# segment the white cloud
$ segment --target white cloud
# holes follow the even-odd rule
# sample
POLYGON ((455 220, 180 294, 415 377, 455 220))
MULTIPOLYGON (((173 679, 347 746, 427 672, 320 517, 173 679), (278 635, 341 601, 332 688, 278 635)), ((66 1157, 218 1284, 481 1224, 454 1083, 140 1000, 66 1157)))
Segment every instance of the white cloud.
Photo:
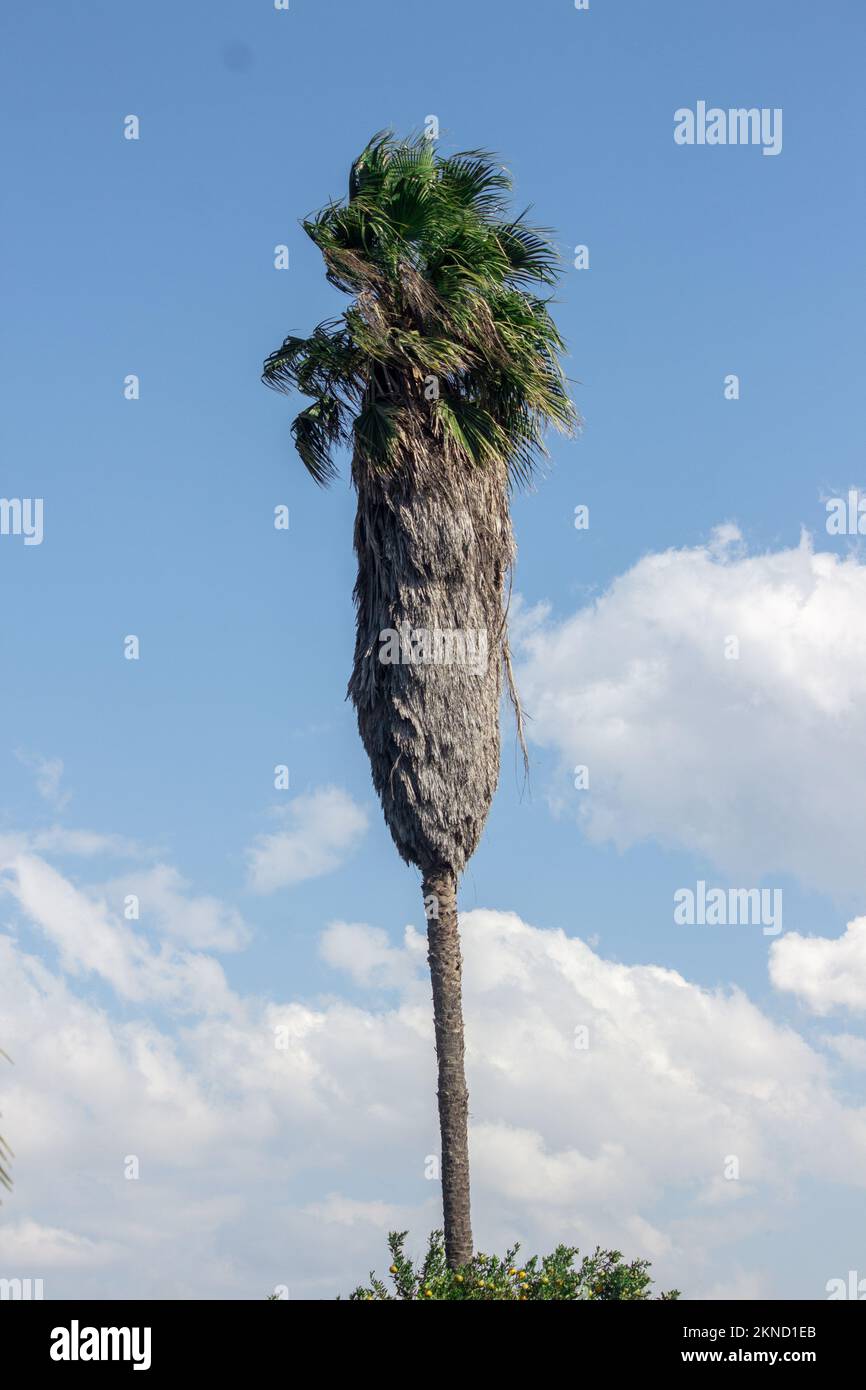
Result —
POLYGON ((247 852, 249 887, 255 892, 264 894, 331 872, 356 848, 366 830, 368 819, 366 811, 354 802, 346 792, 336 787, 327 787, 295 797, 278 815, 287 828, 260 836, 247 852))
MULTIPOLYGON (((16 1187, 0 1229, 0 1276, 46 1278, 46 1296, 259 1297, 280 1282, 295 1296, 333 1297, 385 1264, 387 1228, 411 1229, 414 1250, 439 1221, 439 1185, 424 1179, 426 1158, 438 1150, 430 992, 423 934, 409 927, 398 945, 365 924, 335 923, 323 936, 322 955, 360 985, 395 990, 393 999, 364 1007, 341 999, 267 1001, 220 989, 195 989, 186 952, 136 949, 107 909, 45 866, 18 863, 14 876, 20 909, 59 947, 59 973, 0 935, 0 1007, 4 1045, 16 1061, 4 1080, 4 1127, 16 1150, 16 1187), (116 1019, 91 997, 83 970, 95 970, 125 1004, 116 1019), (130 1154, 141 1162, 138 1181, 122 1176, 130 1154), (180 1014, 179 1027, 169 1033, 167 1010, 180 1014)), ((521 1239, 527 1252, 566 1240, 590 1248, 598 1242, 654 1259, 657 1278, 694 1296, 747 1288, 789 1296, 819 1296, 836 1266, 854 1258, 849 1222, 825 1223, 826 1255, 815 1251, 811 1226, 797 1247, 801 1194, 815 1180, 827 1191, 866 1184, 866 1114, 834 1090, 832 1065, 792 1030, 774 1023, 737 990, 703 991, 670 969, 605 961, 581 940, 527 925, 513 914, 478 909, 462 916, 476 1239, 487 1250, 521 1239), (756 1227, 772 1219, 786 1237, 776 1268, 749 1269, 740 1251, 756 1227), (730 1154, 742 1165, 740 1182, 723 1180, 730 1154), (575 1047, 577 1027, 588 1029, 589 1047, 575 1047)))
POLYGON ((55 825, 44 829, 28 832, 13 832, 0 835, 0 861, 10 860, 16 853, 27 852, 44 853, 87 858, 101 855, 105 857, 138 860, 152 853, 145 847, 130 839, 117 835, 55 825))
POLYGON ((320 954, 332 967, 345 971, 358 984, 365 987, 376 986, 387 988, 404 986, 416 975, 419 958, 426 958, 426 942, 410 926, 405 929, 403 950, 391 946, 386 932, 366 925, 334 922, 324 931, 320 945, 320 954))
POLYGON ((30 853, 18 853, 0 863, 0 893, 4 890, 16 901, 25 918, 42 931, 58 951, 62 970, 81 977, 96 973, 123 999, 136 1002, 158 1001, 196 1012, 227 1009, 231 1000, 221 965, 206 955, 177 950, 166 944, 152 947, 136 924, 129 924, 100 901, 77 888, 44 860, 30 853))
POLYGON ((866 608, 866 563, 815 551, 805 535, 798 547, 759 555, 745 554, 735 527, 719 528, 709 545, 648 555, 617 580, 598 601, 559 621, 543 608, 517 614, 516 634, 523 650, 517 680, 529 715, 529 735, 560 753, 569 797, 589 838, 625 848, 649 838, 704 855, 743 882, 771 872, 787 872, 830 894, 866 896, 866 875, 858 828, 866 818, 866 644, 859 640, 866 608), (589 791, 572 790, 572 768, 589 767, 589 791), (737 637, 740 659, 726 659, 726 641, 737 637))
POLYGON ((844 1034, 824 1035, 821 1039, 822 1044, 835 1053, 847 1065, 854 1068, 866 1070, 866 1039, 843 1033, 844 1034))
POLYGON ((71 799, 71 793, 61 790, 61 784, 64 768, 64 764, 61 758, 47 758, 37 754, 30 754, 19 749, 16 754, 19 761, 35 773, 36 784, 39 795, 57 811, 62 811, 71 799))
POLYGON ((102 855, 119 858, 138 859, 147 854, 148 850, 133 840, 121 836, 59 826, 55 826, 31 833, 26 842, 37 852, 55 853, 83 857, 102 855))
POLYGON ((329 1225, 348 1226, 363 1224, 371 1226, 380 1238, 383 1231, 390 1231, 398 1227, 401 1213, 399 1208, 380 1201, 365 1202, 352 1200, 333 1192, 327 1196, 324 1201, 311 1204, 305 1209, 306 1213, 329 1225))
POLYGON ((770 956, 770 976, 775 988, 795 993, 802 1003, 815 1014, 825 1015, 835 1009, 845 1009, 855 1012, 866 1012, 866 917, 860 917, 849 923, 843 936, 837 938, 807 937, 791 932, 773 943, 770 956))
POLYGON ((139 899, 140 920, 143 927, 182 945, 187 945, 197 950, 236 951, 248 944, 251 934, 238 911, 212 896, 194 896, 190 894, 190 885, 173 866, 160 863, 148 869, 118 877, 103 886, 102 892, 121 909, 127 897, 132 894, 139 899))
POLYGON ((109 1242, 95 1242, 64 1230, 42 1226, 30 1218, 13 1222, 4 1228, 2 1240, 3 1258, 11 1264, 38 1269, 61 1269, 97 1265, 117 1258, 118 1248, 109 1242))

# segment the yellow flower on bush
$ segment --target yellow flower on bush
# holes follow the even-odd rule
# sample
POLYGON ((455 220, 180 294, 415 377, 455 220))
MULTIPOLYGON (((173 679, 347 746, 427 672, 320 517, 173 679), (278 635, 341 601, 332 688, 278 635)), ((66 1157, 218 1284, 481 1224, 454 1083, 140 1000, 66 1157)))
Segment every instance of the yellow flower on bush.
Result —
POLYGON ((636 1260, 627 1265, 617 1252, 599 1252, 578 1262, 579 1251, 563 1245, 543 1259, 533 1256, 523 1268, 516 1265, 517 1247, 510 1248, 503 1257, 486 1257, 478 1253, 458 1271, 448 1267, 442 1232, 432 1233, 426 1259, 417 1264, 403 1253, 407 1233, 389 1233, 391 1286, 375 1283, 373 1288, 360 1286, 350 1295, 352 1300, 459 1299, 529 1301, 536 1299, 567 1299, 676 1300, 681 1296, 677 1290, 653 1294, 647 1260, 636 1260))

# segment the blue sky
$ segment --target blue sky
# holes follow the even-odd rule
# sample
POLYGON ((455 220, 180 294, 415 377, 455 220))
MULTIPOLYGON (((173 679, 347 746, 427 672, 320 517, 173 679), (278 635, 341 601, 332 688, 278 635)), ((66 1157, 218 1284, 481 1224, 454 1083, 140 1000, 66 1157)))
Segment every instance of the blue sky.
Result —
MULTIPOLYGON (((860 704, 863 570, 858 542, 826 535, 824 499, 862 483, 863 284, 862 9, 856 2, 695 5, 513 0, 427 6, 292 0, 290 6, 194 2, 181 6, 46 5, 11 16, 0 72, 7 141, 4 184, 2 496, 44 498, 44 543, 0 536, 4 613, 0 841, 46 860, 88 899, 117 912, 122 877, 162 863, 183 877, 181 896, 213 899, 248 924, 245 948, 219 957, 237 995, 267 1002, 340 1000, 378 1016, 393 1006, 403 968, 379 962, 372 999, 362 933, 343 979, 321 937, 335 921, 363 924, 399 952, 406 923, 421 924, 417 877, 398 860, 381 819, 345 690, 352 650, 352 494, 345 480, 321 494, 293 456, 288 427, 296 406, 259 384, 260 361, 288 332, 303 333, 341 307, 298 220, 345 189, 349 161, 382 126, 408 133, 437 115, 441 148, 492 147, 515 173, 515 201, 553 228, 565 262, 557 309, 585 428, 580 440, 552 442, 552 470, 532 494, 516 498, 518 659, 532 719, 532 788, 523 790, 508 723, 499 794, 462 888, 464 909, 513 914, 536 930, 589 940, 608 963, 676 969, 694 990, 742 990, 771 1028, 794 1030, 829 1066, 814 1087, 840 1104, 851 1154, 863 1124, 853 1045, 844 1067, 820 1040, 830 1031, 856 1038, 859 995, 833 986, 860 958, 845 923, 866 910, 866 887, 857 868, 864 728, 860 704), (790 949, 752 927, 717 931, 673 925, 672 893, 701 878, 724 885, 781 887, 790 949), (677 147, 673 111, 696 103, 784 109, 784 149, 677 147), (333 813, 333 847, 325 866, 265 893, 249 880, 249 847, 333 813), (804 943, 819 936, 852 955, 821 992, 800 989, 801 973, 824 980, 804 943), (742 633, 743 666, 710 672, 703 638, 742 633), (83 860, 68 831, 129 839, 128 854, 102 839, 83 860), (595 770, 591 807, 571 785, 576 761, 595 770), (274 765, 289 765, 290 792, 273 790, 274 765), (290 506, 290 532, 273 530, 276 504, 290 506), (140 637, 141 660, 124 660, 123 638, 140 637), (123 399, 126 374, 140 376, 140 400, 123 399), (576 244, 590 247, 590 269, 571 267, 576 244), (290 269, 274 270, 274 245, 289 246, 290 269), (139 141, 122 138, 128 113, 141 120, 139 141), (740 376, 740 400, 724 399, 727 374, 740 376), (572 524, 579 503, 591 508, 588 532, 572 524)), ((855 1257, 846 1184, 818 1183, 828 1222, 819 1234, 804 1219, 816 1173, 805 1171, 771 1249, 754 1254, 748 1221, 720 1276, 689 1269, 699 1290, 813 1296, 855 1257)), ((3 895, 1 925, 112 1026, 135 1028, 147 1004, 167 1048, 188 1042, 172 990, 137 997, 67 941, 36 890, 3 895)), ((83 1265, 95 1292, 138 1288, 134 1239, 97 1231, 99 1202, 45 1202, 27 1177, 28 1123, 36 1171, 40 1126, 27 1110, 18 1194, 4 1215, 118 1247, 83 1265)), ((299 1211, 339 1189, 348 1201, 414 1203, 417 1193, 376 1167, 374 1145, 351 1186, 296 1167, 281 1200, 299 1211)), ((685 1171, 665 1183, 660 1169, 652 1252, 675 1283, 685 1171)), ((511 1201, 486 1213, 490 1233, 548 1234, 536 1209, 511 1201)), ((143 893, 141 933, 181 939, 179 902, 149 922, 143 893)), ((31 1256, 19 1226, 21 1260, 57 1260, 56 1290, 78 1276, 50 1242, 31 1256)), ((645 1233, 600 1215, 585 1244, 612 1232, 638 1250, 645 1233)), ((364 1222, 356 1272, 324 1264, 323 1289, 368 1268, 364 1222)), ((523 1123, 523 1115, 486 1099, 478 1123, 523 1123)), ((77 1160, 84 1189, 102 1169, 84 1134, 77 1160)), ((0 1107, 12 1130, 27 1080, 0 1107)), ((295 1281, 303 1287, 311 1257, 299 1234, 295 1281)), ((0 1036, 25 1075, 27 1043, 0 1036)), ((243 1185, 227 1162, 219 1201, 243 1185)), ((228 1217, 221 1254, 241 1261, 228 1217)), ((159 1181, 174 1192, 171 1159, 159 1181)))

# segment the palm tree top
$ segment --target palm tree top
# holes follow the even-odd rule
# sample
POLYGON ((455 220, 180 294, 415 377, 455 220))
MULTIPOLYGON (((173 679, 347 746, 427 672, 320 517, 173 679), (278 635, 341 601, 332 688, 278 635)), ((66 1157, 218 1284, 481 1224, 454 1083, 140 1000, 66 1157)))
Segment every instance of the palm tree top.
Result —
POLYGON ((372 139, 351 167, 348 198, 328 205, 302 225, 323 254, 328 280, 355 300, 339 318, 321 323, 308 338, 289 336, 264 364, 263 381, 282 392, 296 388, 313 400, 296 418, 291 429, 302 461, 316 482, 324 485, 336 476, 335 449, 351 444, 357 465, 384 471, 408 465, 433 446, 443 471, 500 463, 514 483, 527 482, 546 452, 542 436, 549 425, 571 434, 579 424, 559 361, 564 345, 539 289, 556 283, 559 259, 547 232, 508 212, 511 177, 491 153, 478 149, 441 157, 425 136, 400 139, 382 131, 372 139))

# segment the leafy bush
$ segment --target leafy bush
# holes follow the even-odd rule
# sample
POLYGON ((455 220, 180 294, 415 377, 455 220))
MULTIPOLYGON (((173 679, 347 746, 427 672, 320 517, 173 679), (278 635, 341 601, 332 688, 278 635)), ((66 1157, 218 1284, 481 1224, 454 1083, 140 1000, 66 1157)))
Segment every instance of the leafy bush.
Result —
POLYGON ((579 1249, 561 1245, 550 1255, 518 1262, 519 1244, 513 1247, 501 1258, 480 1253, 458 1271, 447 1268, 442 1231, 431 1234, 427 1254, 416 1268, 403 1249, 408 1232, 390 1234, 388 1243, 391 1255, 390 1274, 393 1292, 371 1272, 369 1287, 359 1286, 350 1296, 350 1301, 444 1300, 509 1301, 565 1300, 569 1301, 610 1300, 676 1300, 679 1296, 677 1289, 653 1296, 648 1261, 638 1260, 625 1264, 619 1251, 596 1250, 593 1256, 584 1256, 578 1264, 579 1249))

